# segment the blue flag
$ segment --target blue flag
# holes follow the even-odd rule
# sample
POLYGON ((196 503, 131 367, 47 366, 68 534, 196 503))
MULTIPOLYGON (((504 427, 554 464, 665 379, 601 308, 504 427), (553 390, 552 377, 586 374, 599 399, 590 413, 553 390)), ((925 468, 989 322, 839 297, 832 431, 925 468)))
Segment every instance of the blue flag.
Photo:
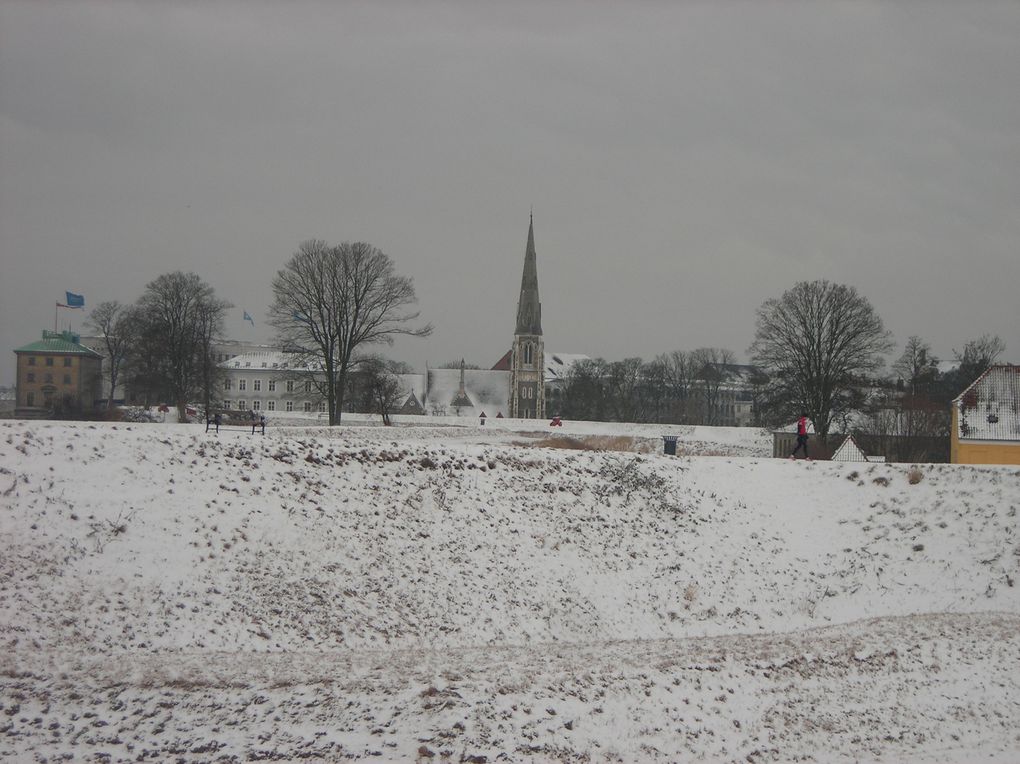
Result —
POLYGON ((247 311, 244 311, 243 316, 243 320, 249 321, 254 328, 254 321, 253 319, 247 311))
POLYGON ((66 306, 70 308, 84 308, 85 302, 83 295, 76 294, 68 291, 66 294, 66 306))

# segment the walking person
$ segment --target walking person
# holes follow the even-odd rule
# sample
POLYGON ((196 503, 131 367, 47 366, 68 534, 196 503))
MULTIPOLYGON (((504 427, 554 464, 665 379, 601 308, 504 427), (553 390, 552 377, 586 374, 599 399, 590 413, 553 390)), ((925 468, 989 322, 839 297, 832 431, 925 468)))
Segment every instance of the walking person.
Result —
POLYGON ((808 452, 808 441, 809 437, 807 432, 808 420, 806 413, 802 413, 797 423, 797 441, 796 446, 789 458, 795 459, 798 452, 803 449, 805 459, 810 460, 808 452))

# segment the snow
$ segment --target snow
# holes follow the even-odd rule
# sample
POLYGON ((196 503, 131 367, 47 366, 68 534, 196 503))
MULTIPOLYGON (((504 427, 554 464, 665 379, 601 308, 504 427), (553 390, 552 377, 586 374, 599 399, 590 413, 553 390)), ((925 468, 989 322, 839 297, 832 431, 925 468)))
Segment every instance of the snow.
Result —
POLYGON ((958 436, 961 441, 1003 441, 1020 443, 1020 366, 992 366, 953 402, 957 409, 958 436))
POLYGON ((264 436, 179 424, 0 422, 0 758, 217 761, 368 758, 384 761, 789 761, 1016 761, 1020 755, 1020 603, 1015 582, 1020 570, 1020 469, 921 464, 919 481, 907 480, 910 466, 769 460, 770 435, 751 429, 528 421, 457 422, 404 416, 394 428, 346 415, 344 427, 277 425, 264 436), (680 457, 663 457, 661 435, 678 435, 680 457))

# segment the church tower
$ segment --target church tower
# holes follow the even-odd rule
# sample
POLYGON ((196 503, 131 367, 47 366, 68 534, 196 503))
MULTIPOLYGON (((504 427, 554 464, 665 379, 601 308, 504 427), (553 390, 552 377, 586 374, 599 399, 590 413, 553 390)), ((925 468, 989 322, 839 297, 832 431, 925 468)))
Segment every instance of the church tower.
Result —
POLYGON ((541 325, 541 307, 538 288, 537 266, 532 217, 530 221, 517 315, 516 327, 510 361, 509 416, 515 418, 545 418, 544 359, 544 344, 541 325))

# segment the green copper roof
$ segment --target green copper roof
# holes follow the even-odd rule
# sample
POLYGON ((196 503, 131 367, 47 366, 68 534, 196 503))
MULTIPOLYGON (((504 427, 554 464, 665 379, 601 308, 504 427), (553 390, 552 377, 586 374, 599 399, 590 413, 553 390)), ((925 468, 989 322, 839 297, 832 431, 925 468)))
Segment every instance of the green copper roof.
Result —
POLYGON ((28 344, 14 350, 15 353, 55 353, 84 355, 97 358, 103 357, 94 351, 80 344, 78 335, 68 332, 57 332, 43 331, 42 339, 28 344))

